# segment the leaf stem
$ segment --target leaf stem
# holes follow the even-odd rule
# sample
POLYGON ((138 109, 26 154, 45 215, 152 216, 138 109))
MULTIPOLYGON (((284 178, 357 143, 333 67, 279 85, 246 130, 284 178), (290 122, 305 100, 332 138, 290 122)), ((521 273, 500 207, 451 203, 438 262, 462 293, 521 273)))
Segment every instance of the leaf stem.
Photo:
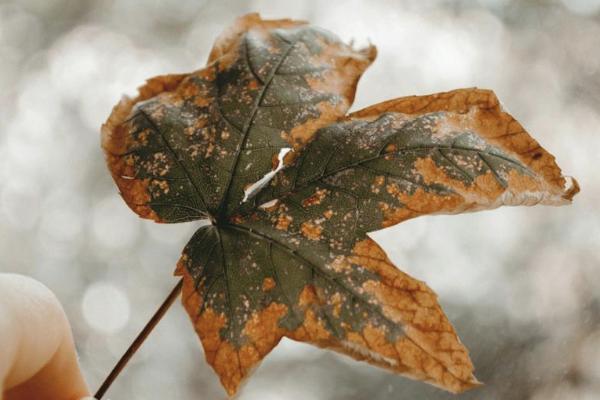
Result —
POLYGON ((147 323, 142 330, 134 340, 126 351, 113 368, 100 387, 97 391, 94 397, 98 400, 100 400, 108 389, 143 343, 168 310, 180 293, 182 288, 183 279, 180 279, 179 281, 152 317, 147 323))

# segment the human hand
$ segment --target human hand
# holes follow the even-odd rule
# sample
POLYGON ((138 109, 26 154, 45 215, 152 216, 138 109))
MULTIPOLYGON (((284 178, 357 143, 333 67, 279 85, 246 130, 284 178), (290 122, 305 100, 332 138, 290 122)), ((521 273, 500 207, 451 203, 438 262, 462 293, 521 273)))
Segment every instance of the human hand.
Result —
POLYGON ((0 400, 76 400, 89 396, 89 391, 79 367, 70 326, 62 307, 53 293, 42 284, 30 278, 15 274, 0 273, 0 400))

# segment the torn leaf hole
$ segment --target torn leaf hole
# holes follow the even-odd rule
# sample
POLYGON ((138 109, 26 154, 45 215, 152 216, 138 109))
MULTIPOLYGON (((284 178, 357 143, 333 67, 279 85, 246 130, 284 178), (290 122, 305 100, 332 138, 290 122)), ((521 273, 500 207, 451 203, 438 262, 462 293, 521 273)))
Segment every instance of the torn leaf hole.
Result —
POLYGON ((264 175, 261 179, 254 183, 248 186, 244 191, 244 197, 242 202, 246 202, 253 197, 262 189, 269 183, 276 173, 280 171, 284 166, 284 157, 293 149, 286 147, 280 149, 277 158, 277 163, 273 162, 274 167, 271 171, 264 175))

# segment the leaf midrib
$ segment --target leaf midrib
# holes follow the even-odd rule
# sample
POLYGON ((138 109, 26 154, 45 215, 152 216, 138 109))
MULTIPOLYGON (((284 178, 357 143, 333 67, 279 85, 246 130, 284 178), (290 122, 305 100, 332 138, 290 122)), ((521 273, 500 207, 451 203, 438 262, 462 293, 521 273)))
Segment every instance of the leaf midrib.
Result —
MULTIPOLYGON (((282 54, 278 61, 273 67, 265 79, 264 84, 254 102, 251 113, 242 130, 242 138, 235 155, 232 171, 229 177, 224 194, 221 200, 216 217, 217 221, 224 221, 227 217, 227 209, 230 192, 234 177, 235 177, 241 154, 244 148, 249 135, 250 130, 255 117, 260 107, 260 104, 275 76, 277 71, 285 60, 295 45, 296 41, 292 42, 288 42, 288 46, 282 54)), ((252 66, 248 63, 248 67, 252 70, 252 66)))
MULTIPOLYGON (((368 157, 335 169, 326 173, 322 173, 309 178, 303 182, 297 185, 297 176, 294 180, 292 189, 277 196, 273 199, 284 199, 296 193, 300 190, 328 177, 352 168, 358 167, 369 162, 378 160, 390 155, 398 155, 412 151, 429 151, 438 149, 467 151, 488 156, 499 158, 516 166, 522 170, 530 172, 528 168, 517 161, 505 156, 487 151, 461 146, 444 145, 437 145, 433 146, 423 146, 402 148, 394 152, 383 153, 380 151, 374 156, 368 157)), ((496 172, 490 165, 488 167, 498 180, 496 172)), ((301 157, 300 164, 304 161, 305 157, 301 157)), ((498 182, 504 186, 504 182, 500 181, 498 182)), ((300 169, 296 170, 299 174, 300 169)))
POLYGON ((423 146, 403 148, 393 152, 384 153, 380 152, 375 156, 366 158, 326 173, 314 178, 309 178, 309 180, 301 184, 298 188, 306 186, 319 180, 365 163, 383 158, 390 155, 398 155, 412 151, 422 151, 426 150, 428 151, 440 149, 449 150, 454 150, 467 151, 479 154, 483 154, 502 159, 519 167, 519 168, 527 170, 528 169, 516 161, 505 156, 471 148, 462 146, 444 145, 436 145, 432 146, 423 146))

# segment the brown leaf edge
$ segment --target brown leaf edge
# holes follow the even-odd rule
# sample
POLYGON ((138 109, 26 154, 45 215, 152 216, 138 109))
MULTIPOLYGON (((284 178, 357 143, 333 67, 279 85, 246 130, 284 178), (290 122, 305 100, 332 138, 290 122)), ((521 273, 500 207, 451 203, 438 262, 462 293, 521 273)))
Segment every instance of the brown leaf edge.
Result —
POLYGON ((147 188, 148 183, 142 180, 124 178, 136 175, 134 165, 127 163, 126 158, 120 155, 127 152, 131 146, 128 129, 123 126, 123 122, 129 118, 134 105, 164 92, 175 90, 181 81, 186 78, 188 74, 175 74, 159 76, 147 80, 146 84, 138 88, 139 94, 134 99, 124 96, 121 100, 113 109, 108 119, 101 127, 101 145, 105 154, 105 159, 112 176, 118 187, 121 195, 130 208, 141 217, 161 222, 159 216, 146 204, 151 200, 147 188))
POLYGON ((578 182, 573 177, 563 176, 553 156, 531 137, 520 123, 506 111, 493 91, 487 89, 471 88, 465 88, 435 94, 420 96, 409 96, 385 101, 355 112, 348 115, 347 119, 373 119, 386 112, 397 112, 413 116, 440 111, 453 113, 453 120, 449 121, 451 125, 471 128, 491 144, 511 153, 536 173, 543 177, 548 194, 546 198, 540 200, 543 204, 552 205, 558 205, 569 204, 580 189, 578 182))
POLYGON ((338 264, 352 263, 360 266, 379 276, 381 280, 368 280, 363 286, 363 291, 374 294, 386 318, 404 327, 404 335, 390 341, 382 328, 368 324, 360 331, 347 330, 346 340, 339 340, 332 335, 316 312, 328 299, 323 299, 312 283, 305 286, 296 305, 303 313, 303 324, 293 332, 279 326, 279 320, 289 312, 287 304, 272 303, 252 315, 244 329, 248 341, 238 349, 221 337, 220 332, 228 320, 225 315, 215 313, 211 308, 201 312, 202 302, 193 279, 187 270, 185 256, 179 260, 175 274, 183 277, 182 302, 202 343, 207 363, 214 368, 228 394, 233 396, 262 360, 279 342, 284 336, 296 341, 311 343, 318 347, 338 352, 412 379, 423 381, 454 393, 458 393, 482 385, 473 374, 473 365, 465 348, 438 303, 437 296, 425 283, 411 277, 400 270, 391 262, 381 247, 369 238, 356 243, 352 254, 339 260, 338 264))

